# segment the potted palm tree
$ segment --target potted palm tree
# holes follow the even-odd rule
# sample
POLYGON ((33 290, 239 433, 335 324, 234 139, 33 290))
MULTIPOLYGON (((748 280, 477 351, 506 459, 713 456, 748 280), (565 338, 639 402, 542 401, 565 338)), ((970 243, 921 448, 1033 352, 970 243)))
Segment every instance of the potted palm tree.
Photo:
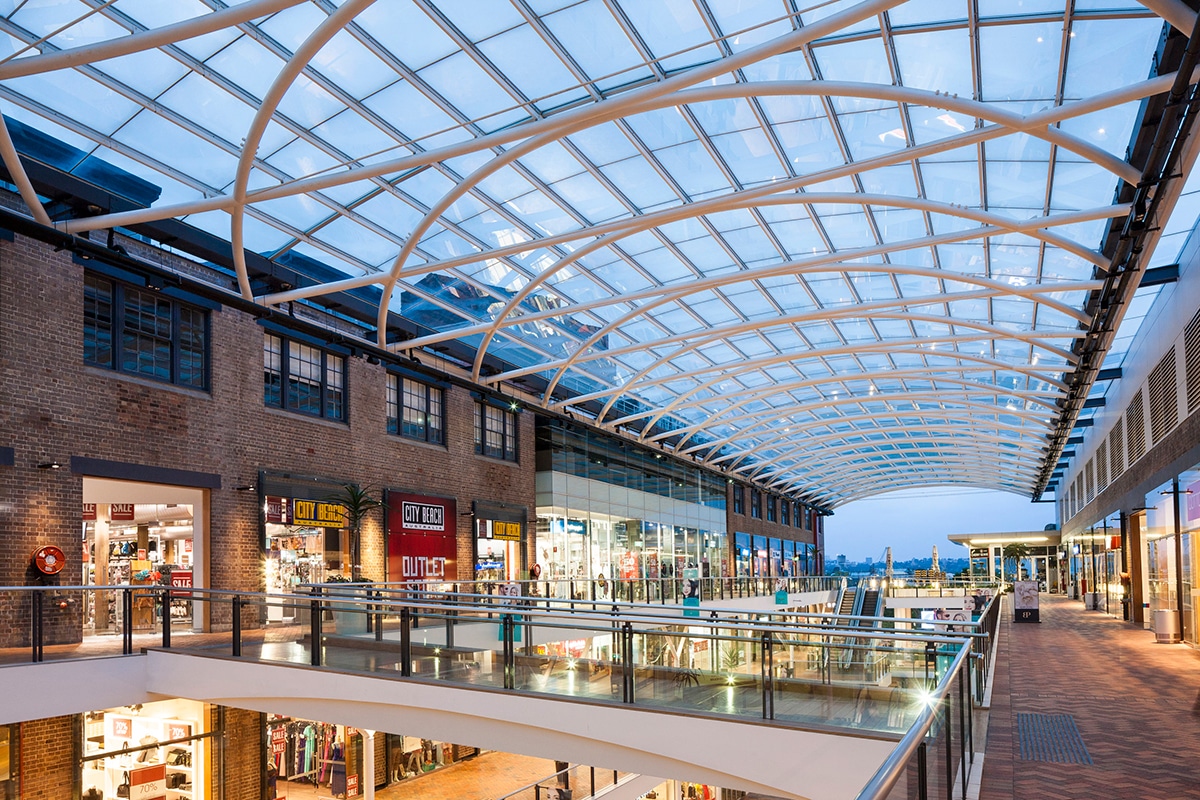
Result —
MULTIPOLYGON (((363 524, 376 509, 382 508, 384 504, 371 487, 345 482, 336 493, 326 498, 327 502, 336 503, 343 506, 349 540, 349 556, 351 563, 350 577, 335 576, 330 579, 329 583, 356 584, 368 582, 361 575, 361 544, 363 524)), ((342 634, 366 634, 368 617, 362 604, 332 604, 335 632, 342 634)), ((352 596, 356 599, 366 600, 367 594, 364 590, 348 587, 338 587, 328 592, 333 595, 352 596)))

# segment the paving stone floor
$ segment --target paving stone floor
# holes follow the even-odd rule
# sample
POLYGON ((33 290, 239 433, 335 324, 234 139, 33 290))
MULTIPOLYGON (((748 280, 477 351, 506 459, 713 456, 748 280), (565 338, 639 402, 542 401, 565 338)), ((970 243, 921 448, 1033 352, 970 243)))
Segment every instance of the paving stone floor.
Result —
POLYGON ((1036 798, 1086 798, 1090 800, 1200 800, 1200 653, 1186 645, 1155 644, 1154 634, 1102 612, 1084 610, 1082 602, 1043 593, 1039 624, 1012 624, 1010 604, 1001 620, 1000 649, 995 675, 980 798, 984 800, 1032 800, 1036 798), (1093 765, 1022 760, 1017 725, 1017 714, 1072 714, 1093 765))

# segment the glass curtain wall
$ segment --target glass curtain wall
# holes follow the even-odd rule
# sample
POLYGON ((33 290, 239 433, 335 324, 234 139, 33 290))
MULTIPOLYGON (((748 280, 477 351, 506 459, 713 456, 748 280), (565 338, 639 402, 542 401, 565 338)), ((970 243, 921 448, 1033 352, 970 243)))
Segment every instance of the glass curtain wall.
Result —
POLYGON ((1175 501, 1172 482, 1167 482, 1146 495, 1145 534, 1147 549, 1148 600, 1151 611, 1175 609, 1177 604, 1175 529, 1175 501))
POLYGON ((563 421, 542 419, 537 426, 538 503, 536 555, 557 594, 585 596, 591 591, 590 580, 599 583, 601 595, 612 580, 666 581, 681 578, 684 568, 699 567, 702 576, 728 576, 731 571, 728 537, 724 529, 726 484, 721 478, 624 441, 605 437, 563 421))

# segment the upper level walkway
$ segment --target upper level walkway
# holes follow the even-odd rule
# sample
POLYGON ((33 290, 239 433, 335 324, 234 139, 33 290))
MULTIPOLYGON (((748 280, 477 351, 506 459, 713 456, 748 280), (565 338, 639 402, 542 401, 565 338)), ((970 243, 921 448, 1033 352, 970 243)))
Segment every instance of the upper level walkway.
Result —
POLYGON ((1101 612, 1084 610, 1082 602, 1043 593, 1040 624, 1012 624, 1009 604, 1000 622, 999 651, 992 688, 980 800, 1013 800, 1017 798, 1137 798, 1141 800, 1187 800, 1200 797, 1200 653, 1184 644, 1156 644, 1154 634, 1101 612))
MULTIPOLYGON (((952 727, 962 732, 963 699, 979 693, 971 645, 987 642, 971 622, 933 628, 893 618, 843 617, 786 612, 746 601, 746 609, 705 608, 700 616, 683 606, 605 605, 522 597, 505 600, 423 593, 386 597, 349 587, 309 598, 198 590, 190 596, 230 630, 206 635, 163 630, 140 655, 90 660, 46 644, 43 663, 4 666, 6 721, 148 701, 156 696, 178 696, 228 706, 336 721, 370 730, 419 729, 434 738, 788 797, 851 798, 927 714, 932 687, 953 682, 957 704, 952 727), (288 625, 257 626, 270 607, 286 602, 288 625), (46 706, 45 685, 64 687, 46 706), (800 758, 766 757, 767 753, 798 753, 800 758)), ((38 599, 44 625, 52 625, 59 607, 38 599)), ((147 599, 143 591, 127 590, 130 604, 147 599)), ((133 650, 132 633, 121 650, 133 650)))

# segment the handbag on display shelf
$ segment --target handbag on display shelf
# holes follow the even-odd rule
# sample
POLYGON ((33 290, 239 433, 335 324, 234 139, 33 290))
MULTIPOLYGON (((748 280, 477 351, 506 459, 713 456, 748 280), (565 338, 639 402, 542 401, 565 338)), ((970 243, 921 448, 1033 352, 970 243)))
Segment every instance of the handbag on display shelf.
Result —
POLYGON ((116 796, 119 798, 126 798, 130 797, 130 776, 128 771, 123 772, 123 782, 116 787, 116 796))

